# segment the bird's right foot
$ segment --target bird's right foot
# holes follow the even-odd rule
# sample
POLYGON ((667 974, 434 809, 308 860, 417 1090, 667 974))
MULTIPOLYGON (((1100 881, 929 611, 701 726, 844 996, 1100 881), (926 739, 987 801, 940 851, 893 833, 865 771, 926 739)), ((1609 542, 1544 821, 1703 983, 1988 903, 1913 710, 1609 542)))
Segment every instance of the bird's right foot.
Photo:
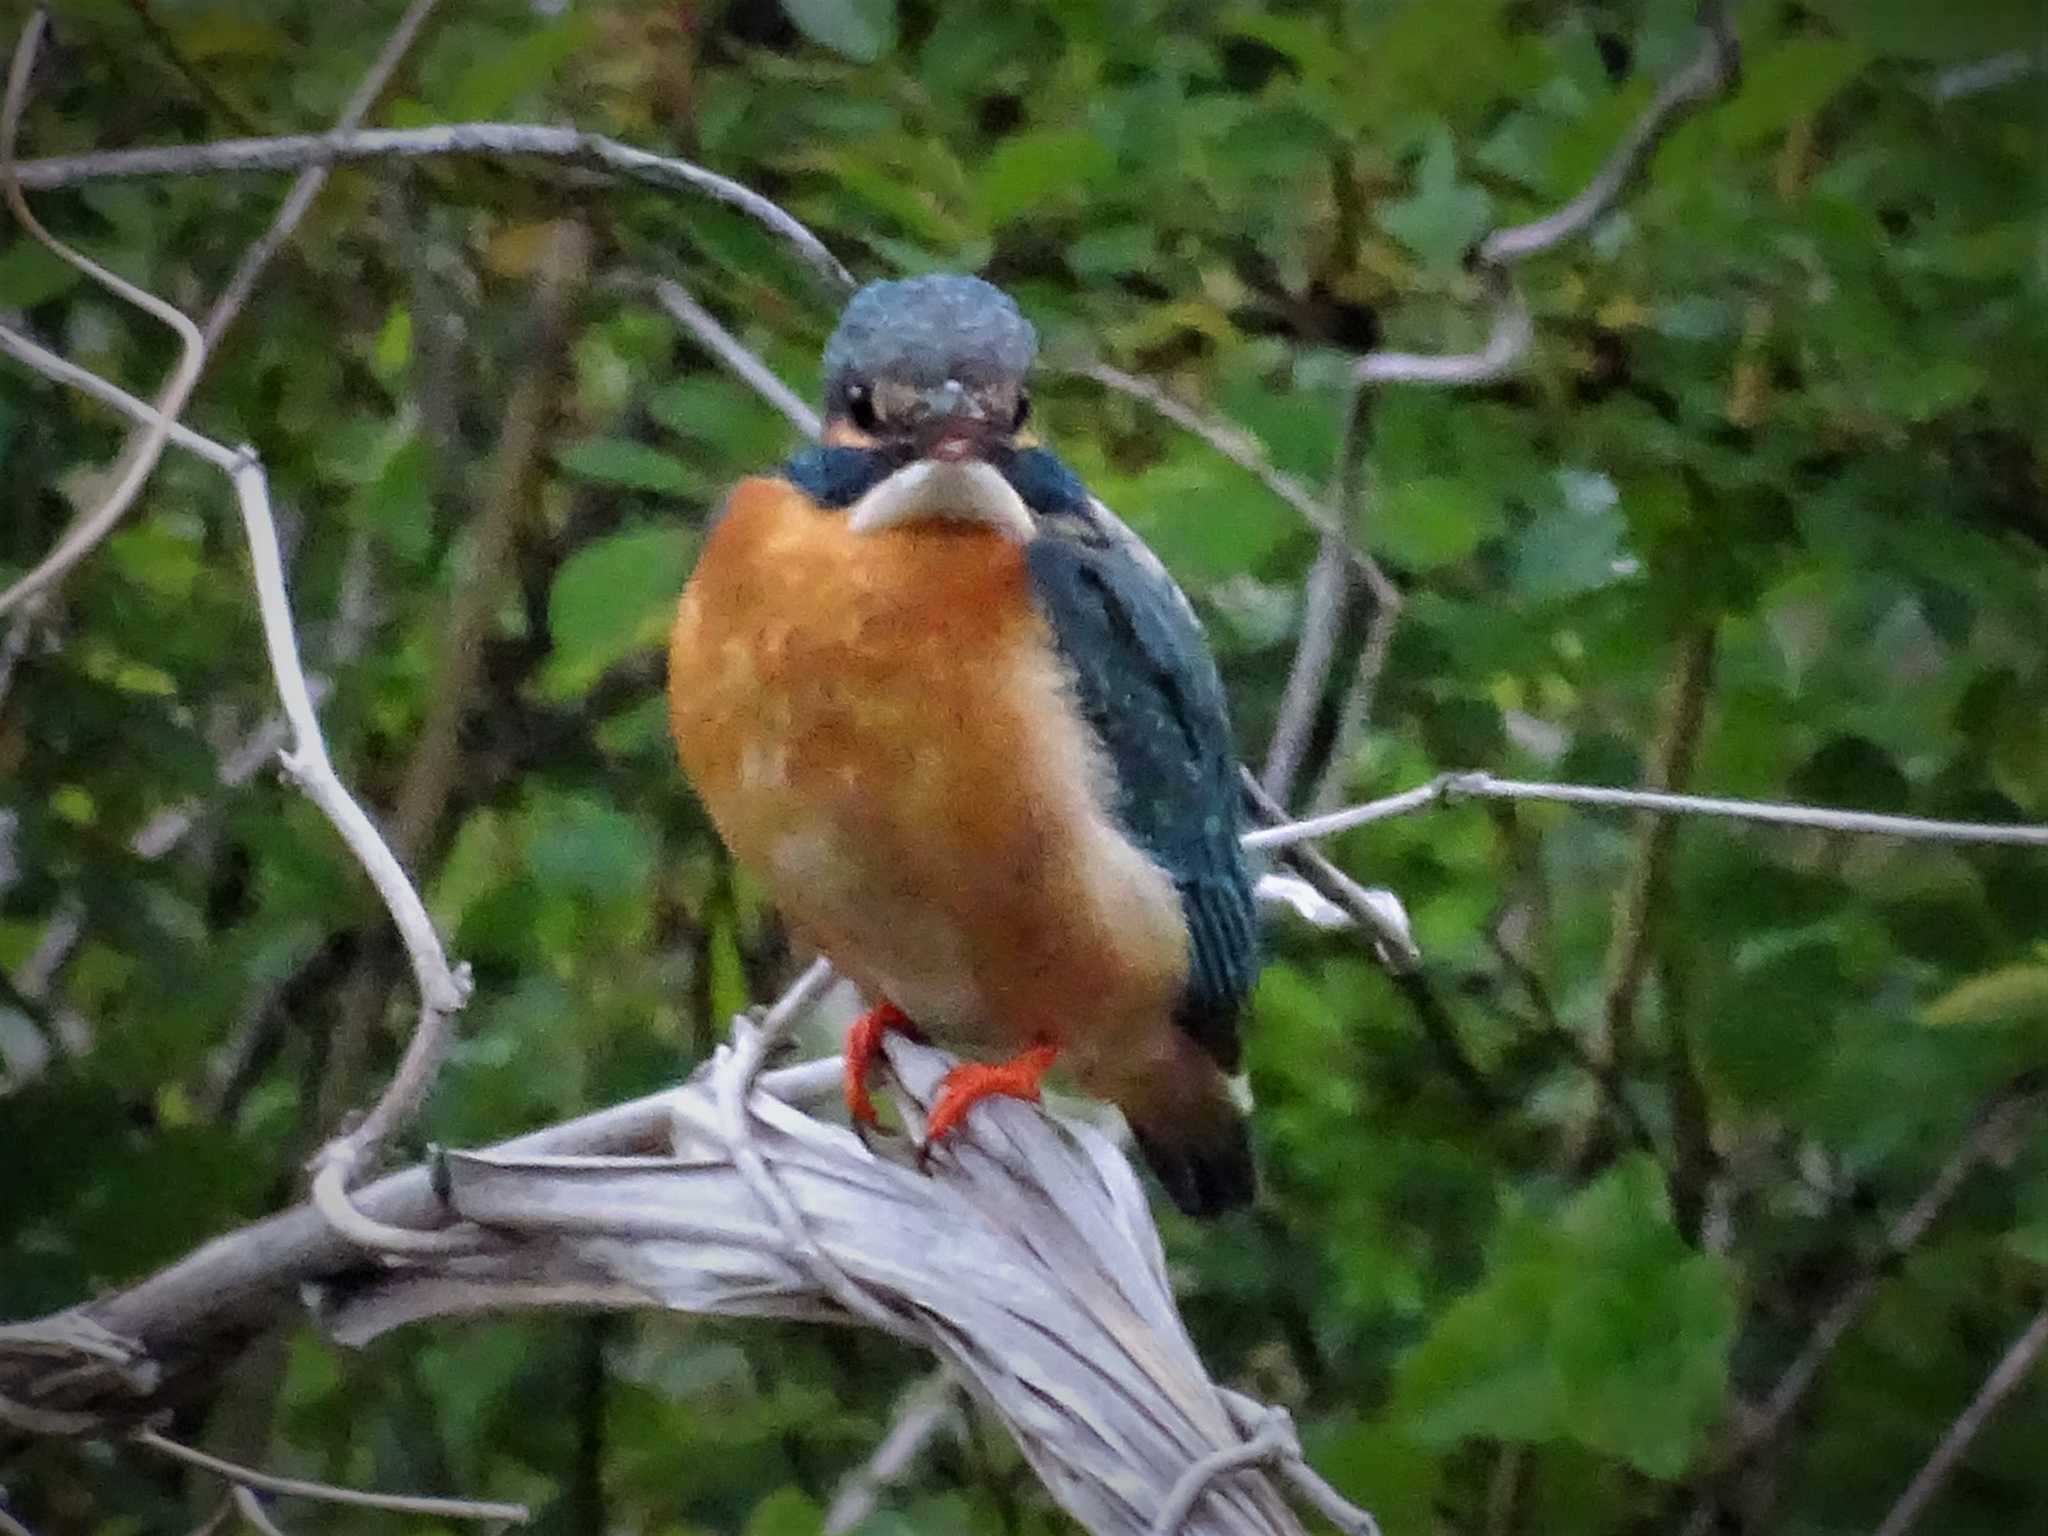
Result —
POLYGON ((854 1128, 863 1138, 878 1125, 878 1115, 866 1086, 868 1076, 879 1054, 884 1036, 892 1031, 916 1037, 918 1033, 908 1017, 892 1003, 883 1001, 863 1013, 847 1031, 844 1048, 844 1097, 854 1128))

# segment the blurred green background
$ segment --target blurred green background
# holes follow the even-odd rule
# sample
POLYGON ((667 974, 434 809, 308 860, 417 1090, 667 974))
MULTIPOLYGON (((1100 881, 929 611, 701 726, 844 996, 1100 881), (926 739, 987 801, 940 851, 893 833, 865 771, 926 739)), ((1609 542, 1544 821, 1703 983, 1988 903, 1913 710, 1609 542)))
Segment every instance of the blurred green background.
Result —
MULTIPOLYGON (((1755 1405, 1995 1094, 2048 1059, 2048 861, 2038 852, 1863 841, 1694 821, 1659 851, 1635 945, 1615 939, 1617 901, 1654 847, 1621 817, 1471 803, 1339 837, 1331 856, 1409 903, 1432 1007, 1396 992, 1352 938, 1278 927, 1247 1033, 1266 1195, 1257 1210, 1202 1228, 1164 1216, 1191 1329, 1218 1375, 1295 1411, 1317 1465, 1397 1536, 1676 1532, 1755 1405)), ((1456 768, 1607 784, 1642 783, 1682 676, 1704 713, 1676 768, 1700 791, 1985 820, 2048 820, 2048 326, 2044 326, 2042 26, 2031 0, 1816 0, 1739 6, 1745 84, 1677 129, 1616 213, 1522 271, 1537 330, 1527 367, 1494 388, 1381 393, 1354 528, 1409 595, 1367 731, 1327 764, 1365 613, 1354 603, 1302 783, 1354 800, 1456 768)), ((786 452, 794 434, 649 302, 635 274, 674 275, 807 395, 835 303, 772 239, 720 206, 535 164, 436 162, 340 171, 213 361, 190 418, 262 450, 284 515, 293 591, 338 763, 403 846, 478 994, 412 1146, 486 1141, 671 1082, 792 970, 788 944, 681 784, 662 725, 659 636, 723 486, 786 452)), ((1682 0, 791 1, 445 0, 372 120, 564 122, 698 160, 786 202, 862 276, 967 267, 1013 290, 1062 364, 1108 360, 1256 433, 1282 469, 1328 484, 1347 365, 1372 344, 1459 351, 1484 340, 1489 311, 1462 259, 1477 236, 1570 196, 1696 43, 1682 0)), ((0 707, 0 1319, 32 1316, 122 1283, 298 1195, 303 1157, 383 1080, 412 1017, 402 956, 372 895, 322 821, 269 771, 223 791, 218 768, 273 708, 232 501, 213 471, 173 455, 128 523, 43 612, 0 707), (138 856, 137 833, 191 801, 198 819, 167 855, 138 856)), ((351 1356, 298 1325, 254 1342, 181 1409, 175 1432, 250 1462, 349 1483, 532 1500, 544 1531, 801 1535, 881 1436, 922 1362, 865 1334, 635 1317, 439 1326, 351 1356)), ((1877 1522, 2048 1290, 2048 1152, 2029 1118, 1900 1263, 1723 1512, 1726 1531, 1846 1534, 1877 1522)), ((394 0, 66 0, 23 138, 24 156, 325 128, 399 15, 394 0)), ((1316 538, 1255 480, 1131 401, 1050 370, 1037 395, 1045 433, 1176 571, 1206 618, 1253 763, 1271 733, 1316 538)), ((34 200, 66 239, 197 313, 273 214, 281 176, 91 184, 34 200)), ((121 423, 11 365, 0 371, 0 583, 32 564, 102 487, 121 423)), ((187 1530, 219 1490, 128 1454, 0 1439, 0 1486, 42 1533, 187 1530)), ((144 391, 172 360, 168 338, 8 228, 0 238, 0 312, 77 361, 144 391)), ((864 1532, 1019 1533, 1068 1529, 996 1428, 942 1440, 864 1532)), ((1960 1536, 2048 1529, 2048 1383, 2037 1368, 1987 1428, 1924 1526, 1960 1536)), ((302 1533, 421 1529, 391 1516, 297 1504, 279 1516, 302 1533)))

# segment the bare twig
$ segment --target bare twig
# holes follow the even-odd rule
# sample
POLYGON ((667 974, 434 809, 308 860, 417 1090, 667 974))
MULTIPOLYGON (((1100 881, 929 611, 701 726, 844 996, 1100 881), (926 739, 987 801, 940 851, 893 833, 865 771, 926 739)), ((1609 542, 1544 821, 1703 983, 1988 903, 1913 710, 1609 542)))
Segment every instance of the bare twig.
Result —
MULTIPOLYGON (((324 185, 331 167, 317 164, 300 173, 265 233, 247 250, 201 326, 205 348, 211 353, 241 310, 270 261, 292 235, 324 185)), ((413 0, 341 111, 333 131, 339 133, 356 130, 382 93, 432 13, 439 0, 413 0)))
POLYGON ((960 1390, 950 1373, 942 1369, 932 1373, 908 1392, 902 1401, 890 1429, 866 1461, 845 1479, 835 1494, 823 1524, 823 1536, 844 1536, 862 1523, 879 1505, 882 1493, 902 1477, 932 1439, 956 1422, 960 1409, 960 1390))
POLYGON ((14 610, 58 581, 108 534, 132 504, 153 471, 177 414, 196 385, 205 355, 205 343, 197 326, 181 311, 58 241, 46 230, 28 206, 16 174, 16 138, 33 68, 47 20, 40 8, 31 14, 15 49, 0 115, 0 191, 18 222, 39 243, 87 277, 171 328, 180 339, 180 359, 142 433, 125 445, 114 484, 97 507, 79 516, 46 557, 0 595, 0 617, 14 610))
POLYGON ((1336 513, 1296 478, 1273 465, 1262 444, 1253 435, 1233 423, 1207 416, 1167 392, 1159 384, 1099 362, 1075 369, 1075 373, 1137 401, 1201 441, 1257 479, 1271 493, 1294 510, 1312 528, 1326 537, 1341 542, 1376 595, 1395 590, 1372 556, 1358 549, 1336 513))
POLYGON ((823 426, 817 414, 679 284, 669 279, 656 279, 652 289, 659 305, 723 364, 786 418, 798 431, 810 438, 818 437, 823 426))
MULTIPOLYGON (((229 474, 242 515, 267 653, 293 742, 281 764, 335 828, 372 881, 397 927, 412 965, 420 999, 419 1020, 400 1066, 378 1103, 358 1126, 322 1149, 314 1189, 323 1209, 336 1214, 346 1205, 346 1184, 374 1149, 417 1109, 445 1049, 448 1021, 465 1002, 470 987, 466 968, 451 968, 422 901, 400 862, 335 772, 318 724, 310 687, 299 654, 265 476, 255 454, 196 439, 195 450, 229 474)), ((136 419, 169 425, 165 414, 109 384, 99 395, 136 419)), ((378 1235, 377 1247, 393 1242, 389 1233, 378 1235)), ((422 1242, 446 1237, 421 1234, 422 1242)), ((357 1223, 350 1230, 368 1236, 357 1223)))
POLYGON ((1989 1418, 2025 1378, 2048 1343, 2048 1307, 2035 1316, 2007 1350, 1963 1413, 1959 1415, 1873 1536, 1905 1536, 1934 1499, 1989 1418))
MULTIPOLYGON (((160 412, 102 378, 45 349, 26 336, 0 324, 0 351, 33 372, 86 394, 145 425, 162 419, 160 412)), ((166 432, 170 443, 225 470, 233 464, 235 452, 173 421, 166 432)))
POLYGON ((230 1502, 241 1519, 261 1536, 285 1536, 283 1530, 272 1520, 257 1494, 246 1486, 235 1484, 231 1489, 230 1502))
MULTIPOLYGON (((1359 926, 1374 935, 1376 957, 1391 971, 1399 973, 1419 965, 1421 957, 1402 904, 1392 892, 1360 885, 1306 840, 1276 844, 1284 857, 1323 895, 1351 916, 1359 926)), ((1240 785, 1261 814, 1285 824, 1285 808, 1267 792, 1248 768, 1240 768, 1240 785)), ((1266 846, 1266 829, 1255 829, 1240 836, 1241 843, 1248 848, 1266 846)))
MULTIPOLYGON (((410 868, 425 860, 462 775, 461 729, 484 665, 486 643, 496 625, 517 541, 538 515, 547 432, 557 408, 573 315, 589 266, 589 235, 572 219, 551 225, 533 275, 531 324, 502 411, 502 425, 480 503, 469 520, 470 552, 446 621, 427 711, 406 759, 391 815, 390 839, 397 857, 410 868)), ((322 1124, 331 1126, 356 1097, 371 1039, 389 1001, 390 982, 379 954, 364 954, 340 989, 343 1002, 329 1048, 318 1101, 322 1124)))
POLYGON ((1612 207, 1633 180, 1664 135, 1691 110, 1725 93, 1738 78, 1741 55, 1723 0, 1703 0, 1698 11, 1702 45, 1691 61, 1662 86, 1595 176, 1567 203, 1540 219, 1492 232, 1479 246, 1479 261, 1499 267, 1550 249, 1583 232, 1612 207))
POLYGON ((1918 1243, 1941 1216, 1974 1170, 2008 1144, 2019 1125, 2043 1102, 2038 1091, 2008 1091, 1995 1098, 1919 1197, 1891 1226, 1881 1247, 1872 1254, 1816 1324, 1806 1344, 1783 1373, 1759 1411, 1744 1425, 1736 1454, 1772 1442, 1801 1403, 1833 1351, 1870 1302, 1883 1276, 1918 1243))
POLYGON ((855 280, 818 237, 786 210, 750 188, 687 161, 656 155, 599 135, 550 126, 491 123, 466 123, 405 130, 358 130, 352 133, 284 136, 46 158, 17 165, 21 186, 37 190, 105 179, 285 170, 368 161, 443 157, 512 156, 548 159, 621 175, 656 187, 704 195, 735 209, 777 236, 801 261, 837 292, 850 291, 855 280))
POLYGON ((728 1070, 715 1070, 719 1127, 741 1179, 769 1214, 823 1290, 853 1315, 888 1333, 915 1341, 921 1336, 859 1286, 816 1239, 798 1208, 755 1145, 751 1098, 769 1054, 785 1041, 798 1019, 836 979, 829 962, 817 958, 757 1025, 743 1017, 733 1020, 733 1041, 718 1054, 732 1057, 728 1070))
POLYGON ((1458 354, 1419 354, 1380 349, 1361 357, 1354 367, 1354 379, 1361 385, 1405 384, 1438 387, 1472 387, 1499 381, 1519 367, 1527 352, 1533 335, 1532 319, 1518 286, 1506 272, 1494 271, 1488 279, 1494 289, 1494 316, 1487 340, 1478 351, 1458 354))
POLYGON ((143 1429, 131 1437, 135 1445, 219 1476, 238 1488, 341 1505, 438 1518, 523 1523, 531 1516, 525 1504, 379 1493, 305 1480, 279 1477, 233 1463, 174 1441, 153 1430, 143 1429))
MULTIPOLYGON (((1351 554, 1342 542, 1325 534, 1303 583, 1302 615, 1296 647, 1278 708, 1260 779, 1268 792, 1283 803, 1290 799, 1320 711, 1349 605, 1351 554)), ((1340 497, 1337 506, 1347 505, 1340 497)))
MULTIPOLYGON (((1626 875, 1615 896, 1600 1030, 1594 1045, 1594 1057, 1613 1072, 1626 1071, 1634 1040, 1636 1003, 1650 954, 1653 916, 1662 907, 1676 835, 1676 820, 1643 812, 1634 828, 1626 875)), ((1645 775, 1645 788, 1660 794, 1683 789, 1690 776, 1702 726, 1715 653, 1715 630, 1711 624, 1700 624, 1681 639, 1659 727, 1645 775)))
POLYGON ((1363 825, 1468 799, 1543 801, 1615 809, 1650 811, 1662 815, 1695 815, 1816 829, 1824 832, 1954 843, 2048 847, 2048 826, 1960 822, 1779 803, 1577 785, 1500 779, 1484 772, 1456 771, 1441 775, 1418 787, 1343 810, 1254 830, 1243 838, 1247 848, 1283 848, 1325 837, 1363 825))

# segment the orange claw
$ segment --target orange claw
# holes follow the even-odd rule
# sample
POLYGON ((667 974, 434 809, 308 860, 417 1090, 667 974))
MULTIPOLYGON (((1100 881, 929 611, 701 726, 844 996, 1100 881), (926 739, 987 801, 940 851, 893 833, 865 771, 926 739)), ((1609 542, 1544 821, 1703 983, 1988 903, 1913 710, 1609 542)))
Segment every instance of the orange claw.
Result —
POLYGON ((992 1096, 1012 1097, 1034 1102, 1040 1099, 1040 1081, 1057 1059, 1058 1047, 1043 1043, 999 1064, 962 1063, 948 1073, 928 1115, 926 1135, 917 1152, 920 1165, 927 1161, 933 1148, 966 1117, 968 1110, 983 1099, 992 1096))
POLYGON ((848 1030, 844 1046, 844 1095, 848 1110, 857 1131, 871 1130, 877 1123, 877 1113, 866 1086, 866 1080, 879 1053, 883 1037, 892 1031, 916 1036, 916 1031, 908 1017, 892 1003, 883 1001, 863 1013, 848 1030))

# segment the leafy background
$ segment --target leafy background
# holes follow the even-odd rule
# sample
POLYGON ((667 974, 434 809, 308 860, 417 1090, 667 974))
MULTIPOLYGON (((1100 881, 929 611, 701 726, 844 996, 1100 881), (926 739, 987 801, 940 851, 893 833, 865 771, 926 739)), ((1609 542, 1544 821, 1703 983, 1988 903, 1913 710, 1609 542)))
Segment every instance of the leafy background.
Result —
MULTIPOLYGON (((1344 938, 1278 929, 1248 1033, 1266 1192, 1256 1212, 1167 1232, 1194 1334, 1219 1374, 1294 1408, 1318 1465, 1397 1535, 1676 1530, 1732 1433, 1995 1093, 2042 1064, 2048 1026, 2048 887, 2040 854, 1685 825, 1654 892, 1626 1054, 1598 1073, 1621 972, 1615 904, 1647 846, 1625 821, 1555 808, 1466 805, 1340 837, 1329 852, 1409 903, 1437 1007, 1421 1014, 1344 938)), ((1707 686, 1691 782, 1706 791, 1990 820, 2048 819, 2048 605, 2038 16, 2025 0, 1743 4, 1744 88, 1675 131, 1621 211, 1525 272, 1538 332, 1527 368, 1485 392, 1392 391, 1380 398, 1356 531, 1410 594, 1368 735, 1331 770, 1347 798, 1394 790, 1453 766, 1602 783, 1639 783, 1687 659, 1707 686), (2018 48, 2037 72, 1952 96, 1953 71, 2018 48)), ((418 1138, 475 1143, 651 1088, 687 1070, 793 957, 679 781, 662 729, 658 636, 722 486, 784 452, 791 433, 619 274, 676 275, 806 393, 833 306, 766 236, 718 207, 545 168, 449 162, 340 172, 212 366, 194 420, 261 449, 289 518, 291 578, 342 769, 396 830, 479 991, 418 1138)), ((1115 361, 1257 432, 1280 467, 1328 482, 1345 364, 1376 341, 1446 351, 1478 344, 1488 315, 1462 257, 1480 233, 1568 197, 1694 44, 1679 0, 1237 0, 796 0, 759 4, 447 0, 375 121, 559 120, 702 161, 783 199, 863 275, 971 267, 1014 290, 1060 362, 1115 361)), ((382 1079, 408 1024, 401 960, 372 898, 322 823, 268 774, 224 792, 216 762, 266 717, 270 695, 229 498, 211 472, 173 458, 126 527, 68 583, 0 705, 0 1314, 29 1317, 122 1282, 296 1196, 303 1156, 382 1079), (153 814, 197 800, 197 826, 166 858, 129 848, 153 814), (68 917, 80 938, 45 988, 36 949, 68 917)), ((874 1338, 783 1327, 553 1319, 438 1329, 347 1356, 298 1326, 255 1341, 180 1409, 179 1431, 245 1460, 347 1482, 532 1499, 547 1531, 805 1533, 921 1365, 874 1338)), ((1873 1525, 2045 1294, 2048 1156, 2031 1119, 1901 1262, 1729 1509, 1729 1529, 1831 1534, 1873 1525)), ((67 0, 24 154, 306 130, 331 122, 399 8, 281 0, 67 0)), ((1253 480, 1131 402, 1053 372, 1038 397, 1047 434, 1176 570, 1204 612, 1254 761, 1272 727, 1315 537, 1253 480)), ((275 178, 94 184, 36 200, 66 238, 189 308, 202 308, 274 210, 275 178)), ((0 581, 26 568, 100 487, 119 423, 12 368, 0 375, 0 581)), ((1 1444, 0 1483, 45 1531, 182 1530, 215 1496, 159 1466, 87 1447, 1 1444)), ((168 365, 167 339, 9 231, 0 307, 78 361, 139 388, 168 365)), ((946 1441, 865 1530, 1011 1533, 1064 1527, 997 1432, 946 1441)), ((2037 1371, 1989 1426, 1929 1522, 1958 1536, 2048 1525, 2048 1393, 2037 1371)), ((299 1505, 294 1531, 394 1530, 394 1517, 299 1505)))

